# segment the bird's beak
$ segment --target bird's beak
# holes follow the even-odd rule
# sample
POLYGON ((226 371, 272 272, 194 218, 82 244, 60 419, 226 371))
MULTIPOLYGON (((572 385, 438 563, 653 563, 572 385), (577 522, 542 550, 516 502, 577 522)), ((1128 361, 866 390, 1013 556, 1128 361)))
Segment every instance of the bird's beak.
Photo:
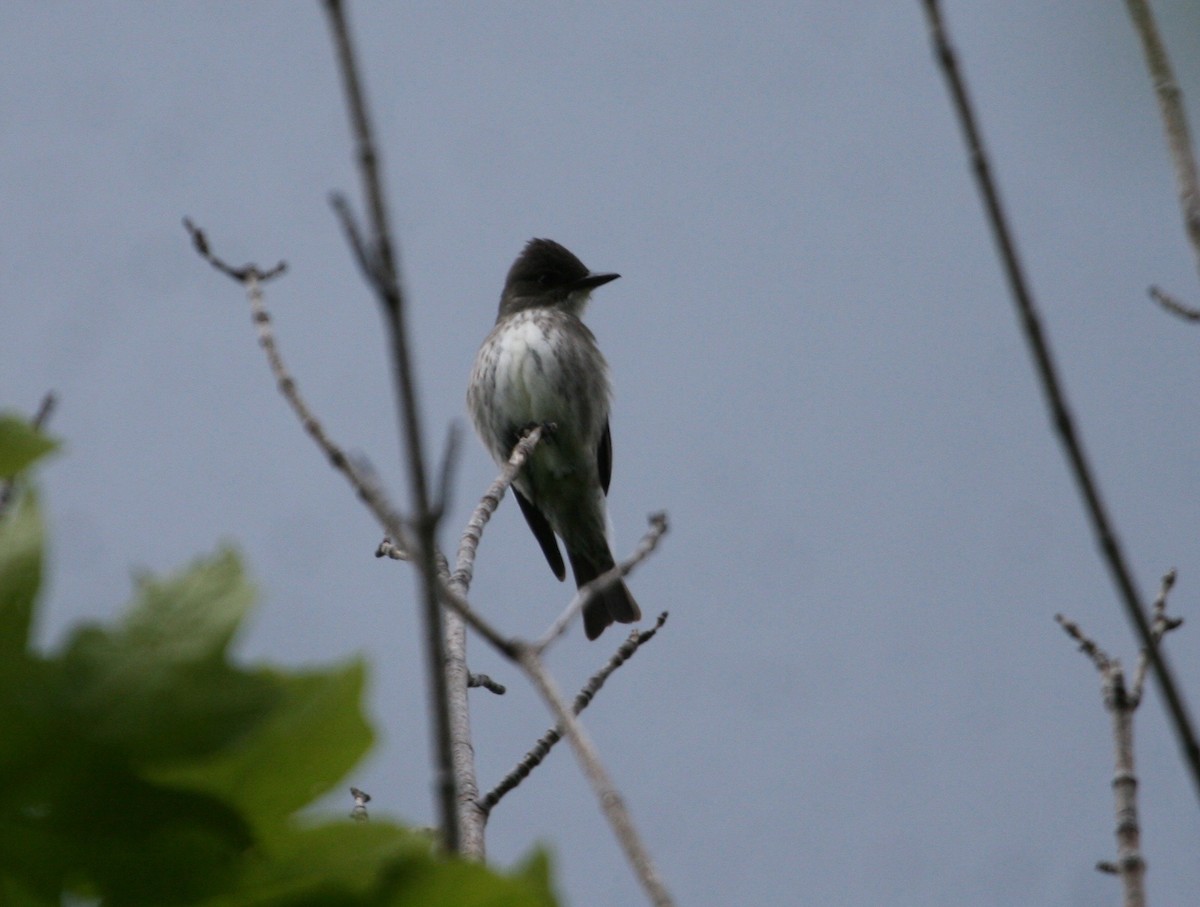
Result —
POLYGON ((602 285, 610 282, 620 277, 620 275, 615 273, 607 273, 591 272, 586 275, 575 282, 573 286, 574 290, 591 290, 602 285))

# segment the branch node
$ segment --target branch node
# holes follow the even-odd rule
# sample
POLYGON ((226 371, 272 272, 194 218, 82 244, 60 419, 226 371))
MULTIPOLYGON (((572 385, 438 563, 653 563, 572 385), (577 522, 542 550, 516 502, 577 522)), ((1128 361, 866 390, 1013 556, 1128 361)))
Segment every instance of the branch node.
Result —
POLYGON ((351 787, 350 791, 354 800, 354 805, 350 815, 355 821, 367 821, 369 817, 366 805, 371 800, 371 796, 365 792, 355 787, 351 787))
POLYGON ((483 688, 497 695, 504 695, 506 692, 506 686, 495 681, 486 674, 469 673, 468 677, 468 687, 474 688, 479 687, 483 688))

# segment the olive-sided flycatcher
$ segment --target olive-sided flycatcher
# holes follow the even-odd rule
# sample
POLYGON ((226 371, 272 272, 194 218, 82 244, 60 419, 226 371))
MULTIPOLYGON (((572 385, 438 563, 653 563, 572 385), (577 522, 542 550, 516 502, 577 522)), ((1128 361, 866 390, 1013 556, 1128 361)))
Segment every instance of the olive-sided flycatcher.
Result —
MULTIPOLYGON (((608 417, 610 394, 607 364, 591 331, 579 320, 593 289, 618 278, 619 274, 590 272, 574 254, 550 239, 531 239, 509 270, 500 301, 498 319, 477 354, 467 394, 468 406, 477 431, 498 465, 506 464, 521 435, 532 425, 552 424, 514 482, 515 497, 554 574, 563 581, 565 568, 555 534, 562 539, 578 587, 615 566, 608 540, 605 502, 611 476, 612 448, 608 417)), ((640 611, 624 582, 618 581, 592 600, 583 612, 586 637, 595 640, 612 621, 630 623, 641 619, 640 611)))

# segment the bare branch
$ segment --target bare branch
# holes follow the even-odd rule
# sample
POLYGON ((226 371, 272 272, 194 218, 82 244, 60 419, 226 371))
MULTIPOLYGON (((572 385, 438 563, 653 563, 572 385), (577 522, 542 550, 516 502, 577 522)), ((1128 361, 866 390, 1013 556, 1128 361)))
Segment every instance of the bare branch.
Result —
MULTIPOLYGON (((1176 572, 1173 568, 1163 576, 1158 597, 1152 607, 1151 620, 1155 647, 1159 645, 1164 635, 1182 625, 1184 619, 1168 617, 1166 610, 1168 595, 1175 582, 1176 572)), ((1149 657, 1144 649, 1140 652, 1135 670, 1133 683, 1129 694, 1134 708, 1140 703, 1149 662, 1149 657)))
POLYGON ((1152 286, 1148 291, 1151 298, 1158 302, 1162 308, 1187 321, 1200 321, 1200 308, 1191 308, 1156 286, 1152 286))
POLYGON ((1079 644, 1079 648, 1093 663, 1097 669, 1102 673, 1108 670, 1112 662, 1108 655, 1102 650, 1087 636, 1083 632, 1079 626, 1065 617, 1061 614, 1056 614, 1055 619, 1069 636, 1079 644))
POLYGON ((442 459, 438 475, 437 492, 431 506, 436 518, 440 521, 450 506, 454 472, 457 464, 461 443, 461 430, 458 422, 452 422, 448 428, 442 459))
POLYGON ((509 659, 515 661, 518 642, 511 639, 494 627, 474 610, 465 596, 459 593, 450 581, 440 578, 439 585, 439 592, 446 607, 464 620, 466 624, 476 631, 498 652, 509 659))
MULTIPOLYGON (((260 347, 264 353, 279 390, 309 436, 334 468, 343 475, 386 532, 400 538, 406 533, 400 516, 381 489, 372 472, 357 465, 328 434, 299 391, 297 383, 287 367, 274 336, 270 314, 266 308, 262 289, 263 273, 253 263, 234 269, 212 252, 202 231, 188 221, 184 221, 196 242, 197 249, 210 264, 245 287, 260 347)), ((403 545, 388 544, 388 554, 395 558, 406 559, 403 545)), ((271 277, 283 273, 279 265, 267 272, 271 277)))
POLYGON ((45 425, 57 404, 57 395, 52 391, 47 391, 44 395, 34 416, 31 422, 32 427, 37 430, 41 430, 45 425))
POLYGON ((540 693, 561 725, 592 788, 600 807, 632 867, 636 876, 652 902, 659 907, 669 907, 674 903, 659 875, 633 823, 624 801, 600 759, 594 745, 579 721, 569 708, 542 663, 539 655, 531 646, 519 646, 517 660, 540 693))
POLYGON ((1113 783, 1116 823, 1117 861, 1100 861, 1095 867, 1099 871, 1119 876, 1124 887, 1124 907, 1143 907, 1145 862, 1140 852, 1140 834, 1137 809, 1137 781, 1134 769, 1133 736, 1133 716, 1138 703, 1127 691, 1123 671, 1119 661, 1108 656, 1075 624, 1059 614, 1055 618, 1068 634, 1080 644, 1080 649, 1090 658, 1101 676, 1104 705, 1111 717, 1115 757, 1113 783))
POLYGON ((506 687, 493 679, 488 675, 483 674, 470 673, 467 686, 471 688, 483 688, 497 695, 504 695, 507 691, 506 687))
MULTIPOLYGON (((436 515, 430 506, 415 374, 409 351, 409 339, 405 319, 405 300, 400 283, 396 255, 391 237, 376 147, 349 29, 340 0, 325 0, 351 122, 370 236, 364 237, 356 227, 351 233, 357 258, 372 265, 367 278, 381 304, 389 330, 400 419, 407 456, 408 474, 414 511, 412 539, 406 545, 418 570, 435 753, 436 786, 442 844, 448 852, 459 852, 461 845, 457 782, 453 761, 454 742, 446 662, 443 614, 439 600, 439 577, 436 553, 436 515)), ((354 221, 343 217, 343 225, 354 221)))
POLYGON ((370 251, 363 242, 361 232, 349 203, 345 196, 339 193, 333 193, 330 198, 330 203, 338 217, 346 237, 347 243, 350 247, 361 270, 365 279, 372 283, 378 279, 370 251))
POLYGON ((533 646, 540 654, 557 638, 562 635, 575 617, 595 596, 626 576, 655 550, 668 529, 668 520, 664 511, 649 515, 648 521, 651 527, 643 537, 632 556, 580 588, 564 610, 533 646))
POLYGON ((265 283, 283 274, 287 268, 286 262, 281 260, 273 267, 265 271, 260 270, 257 265, 249 263, 240 267, 234 267, 215 255, 211 250, 204 232, 189 219, 185 217, 182 222, 192 239, 194 247, 200 256, 216 269, 245 286, 253 276, 259 283, 265 283))
MULTIPOLYGON (((482 860, 485 855, 486 814, 477 807, 479 792, 470 731, 469 702, 467 692, 473 680, 467 661, 464 616, 455 611, 447 598, 450 609, 445 618, 445 654, 454 741, 452 756, 457 785, 462 854, 482 860)), ((542 437, 542 427, 536 427, 517 443, 506 467, 489 488, 469 520, 460 541, 453 575, 447 578, 445 587, 453 597, 465 603, 472 577, 474 560, 483 529, 515 476, 542 437)), ((513 653, 511 645, 492 630, 484 637, 511 660, 513 653)))
POLYGON ((1120 600, 1142 646, 1148 650, 1180 748, 1194 784, 1196 794, 1200 797, 1200 746, 1187 709, 1165 654, 1154 644, 1151 628, 1142 609, 1136 584, 1104 504, 1063 391, 1061 381, 1004 212, 972 104, 945 29, 938 0, 923 0, 935 55, 944 75, 964 136, 971 164, 1008 283, 1050 414, 1106 564, 1120 600))
MULTIPOLYGON (((1166 141, 1174 167, 1185 233, 1192 246, 1200 272, 1200 182, 1180 87, 1175 77, 1147 0, 1125 0, 1135 29, 1140 39, 1157 99, 1166 141)), ((1155 287, 1150 294, 1165 308, 1191 321, 1200 320, 1200 312, 1177 302, 1155 287)))
POLYGON ((407 553, 393 542, 390 538, 385 537, 380 543, 376 550, 375 555, 378 558, 386 557, 396 560, 408 560, 407 553))
POLYGON ((456 561, 456 569, 451 578, 451 585, 464 595, 469 589, 473 576, 473 565, 484 528, 498 508, 500 502, 522 467, 542 439, 545 427, 538 425, 530 428, 521 438, 515 446, 507 464, 485 493, 469 519, 460 541, 456 561))
MULTIPOLYGON (((575 699, 572 707, 574 714, 578 715, 588 706, 611 674, 632 657, 642 645, 652 639, 665 622, 668 615, 664 611, 650 630, 633 630, 604 667, 589 679, 575 699)), ((563 731, 559 724, 545 733, 518 763, 479 803, 480 809, 487 815, 509 791, 516 788, 545 758, 562 737, 563 731)))

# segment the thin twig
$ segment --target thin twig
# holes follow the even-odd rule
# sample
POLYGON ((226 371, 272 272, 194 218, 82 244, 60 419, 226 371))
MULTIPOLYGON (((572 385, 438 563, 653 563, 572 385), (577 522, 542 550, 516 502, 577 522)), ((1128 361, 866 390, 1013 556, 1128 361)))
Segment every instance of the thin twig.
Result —
MULTIPOLYGON (((1147 0, 1125 0, 1135 29, 1140 39, 1161 115, 1165 137, 1175 172, 1185 233, 1192 247, 1200 272, 1200 181, 1181 92, 1147 0)), ((1190 320, 1200 320, 1200 312, 1179 302, 1158 288, 1151 288, 1151 295, 1165 308, 1190 320)))
POLYGON ((1080 651, 1086 654, 1100 673, 1108 671, 1113 661, 1096 643, 1083 633, 1079 625, 1060 614, 1056 614, 1055 619, 1067 634, 1079 644, 1080 651))
POLYGON ((34 416, 31 422, 33 428, 40 431, 45 425, 57 404, 57 395, 52 391, 47 391, 44 395, 34 416))
POLYGON ((461 537, 456 559, 456 569, 451 578, 451 586, 465 596, 473 579, 474 562, 483 531, 518 473, 543 437, 544 429, 540 424, 532 427, 520 438, 501 473, 491 484, 472 513, 461 537))
POLYGON ((1151 286, 1148 291, 1151 298, 1158 302, 1161 307, 1186 321, 1200 321, 1200 308, 1189 307, 1157 286, 1151 286))
MULTIPOLYGON (((213 252, 204 233, 189 220, 185 219, 185 224, 199 253, 217 270, 233 279, 245 287, 259 343, 280 392, 309 436, 336 470, 343 475, 386 532, 400 538, 406 533, 397 511, 384 494, 373 473, 358 466, 328 434, 301 394, 296 381, 287 367, 275 338, 270 315, 265 305, 262 282, 283 273, 284 266, 282 262, 265 273, 252 263, 235 269, 213 252)), ((398 559, 407 559, 403 545, 390 543, 387 554, 398 559)))
POLYGON ((217 270, 245 286, 252 276, 260 283, 265 283, 283 274, 287 269, 286 261, 281 260, 273 267, 265 271, 261 270, 256 264, 249 263, 239 267, 232 266, 212 252, 205 233, 186 216, 183 220, 183 225, 191 237, 195 249, 205 260, 217 270))
POLYGON ((454 475, 461 443, 461 430, 458 422, 452 422, 448 428, 442 459, 438 474, 437 491, 431 506, 436 518, 440 521, 446 512, 450 509, 454 475))
POLYGON ((407 560, 408 556, 406 552, 389 538, 385 537, 380 543, 376 550, 375 555, 378 558, 387 557, 394 560, 407 560))
MULTIPOLYGON (((587 707, 611 674, 632 657, 642 645, 651 640, 666 621, 668 615, 664 611, 650 630, 633 630, 604 667, 589 679, 575 699, 572 706, 573 713, 578 715, 587 707)), ((509 773, 486 795, 479 802, 479 808, 488 815, 496 804, 509 792, 517 787, 545 758, 562 737, 563 732, 560 725, 556 725, 544 734, 509 773)))
POLYGON ((649 516, 648 521, 651 527, 643 537, 632 555, 627 559, 580 588, 564 610, 539 639, 533 644, 539 655, 556 639, 563 634, 574 618, 596 596, 626 576, 656 549, 669 527, 666 512, 657 512, 649 516))
POLYGON ((333 193, 330 198, 330 203, 338 217, 346 237, 347 243, 354 254, 356 262, 368 280, 375 280, 374 265, 369 252, 362 239, 361 233, 349 202, 343 194, 333 193))
POLYGON ((461 846, 457 791, 452 752, 454 745, 447 674, 443 618, 439 596, 440 579, 436 559, 436 516, 430 505, 415 374, 409 351, 409 340, 405 319, 405 299, 400 284, 395 249, 391 237, 378 160, 378 155, 347 21, 340 0, 324 0, 349 111, 369 229, 369 239, 355 231, 358 244, 354 251, 361 264, 370 268, 365 276, 380 301, 389 330, 395 380, 413 504, 413 545, 407 545, 418 569, 434 740, 437 797, 442 844, 448 852, 459 852, 461 846))
POLYGON ((518 652, 518 662, 532 681, 561 725, 600 806, 639 881, 654 905, 669 907, 674 903, 644 845, 621 796, 600 759, 595 747, 581 723, 569 708, 543 664, 538 654, 531 646, 521 646, 518 652))
POLYGON ((938 0, 923 0, 933 45, 962 128, 972 166, 1005 273, 1051 416, 1088 514, 1091 525, 1124 609, 1142 646, 1148 650, 1185 761, 1194 782, 1196 795, 1200 797, 1200 744, 1165 654, 1154 645, 1152 630, 1141 607, 1137 587, 1105 507, 1071 415, 1051 351, 1005 216, 975 115, 955 54, 946 35, 938 0))
POLYGON ((496 681, 486 674, 482 674, 470 673, 467 685, 470 688, 483 688, 497 695, 504 695, 507 691, 506 687, 502 684, 496 681))
MULTIPOLYGON (((1151 610, 1151 621, 1155 647, 1158 647, 1164 635, 1182 625, 1184 619, 1171 617, 1166 613, 1167 599, 1176 579, 1176 572, 1173 568, 1163 576, 1159 594, 1151 610)), ((1149 661, 1149 657, 1144 649, 1140 651, 1129 695, 1134 706, 1141 702, 1149 661)))

